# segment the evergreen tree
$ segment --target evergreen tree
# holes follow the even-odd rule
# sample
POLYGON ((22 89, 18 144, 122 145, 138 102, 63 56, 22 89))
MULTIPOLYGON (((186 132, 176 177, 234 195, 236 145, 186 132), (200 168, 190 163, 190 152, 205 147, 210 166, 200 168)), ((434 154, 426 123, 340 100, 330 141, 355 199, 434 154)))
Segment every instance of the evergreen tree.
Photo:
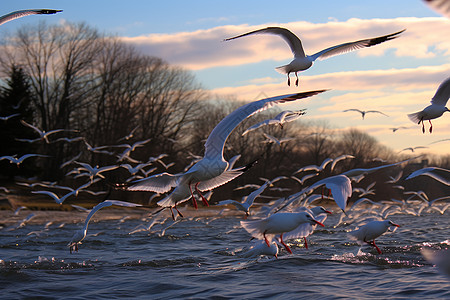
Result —
MULTIPOLYGON (((9 155, 16 155, 19 157, 28 153, 35 153, 36 149, 35 145, 30 143, 18 141, 15 139, 29 139, 35 137, 32 130, 22 125, 20 119, 33 124, 33 119, 32 94, 28 77, 20 67, 12 66, 10 73, 10 78, 6 80, 6 85, 0 88, 0 116, 4 117, 6 116, 17 115, 5 120, 0 120, 0 156, 9 155)), ((24 176, 33 176, 36 172, 36 167, 30 161, 26 161, 18 167, 7 160, 2 160, 0 163, 0 175, 11 179, 15 176, 19 175, 24 176)))

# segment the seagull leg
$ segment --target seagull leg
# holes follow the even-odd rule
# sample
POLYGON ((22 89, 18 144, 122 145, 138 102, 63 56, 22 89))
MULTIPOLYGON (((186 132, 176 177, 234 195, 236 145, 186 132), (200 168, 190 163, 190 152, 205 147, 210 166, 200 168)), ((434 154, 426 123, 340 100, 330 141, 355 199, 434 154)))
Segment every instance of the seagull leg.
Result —
POLYGON ((421 121, 422 123, 422 132, 425 133, 425 129, 423 121, 423 117, 420 122, 419 120, 419 125, 421 121))
POLYGON ((169 207, 171 212, 171 214, 173 221, 175 221, 175 217, 173 212, 173 208, 171 207, 169 207))
POLYGON ((298 88, 299 80, 298 75, 296 71, 295 73, 296 77, 296 81, 295 84, 298 88))
POLYGON ((184 218, 183 214, 180 212, 176 206, 176 204, 174 207, 177 212, 180 216, 180 217, 184 218))
POLYGON ((191 182, 189 182, 189 188, 192 198, 193 205, 195 209, 199 209, 198 208, 197 204, 196 199, 193 194, 191 186, 191 182))
POLYGON ((269 248, 270 246, 268 239, 266 237, 266 231, 264 231, 263 235, 266 243, 269 248))
POLYGON ((304 237, 304 240, 305 248, 308 249, 308 245, 306 237, 304 237))
POLYGON ((378 254, 382 254, 382 253, 378 246, 376 245, 374 240, 369 242, 370 241, 366 241, 364 238, 364 242, 365 242, 370 245, 376 248, 378 253, 378 254))
POLYGON ((290 85, 290 78, 289 74, 290 74, 288 71, 287 76, 287 83, 289 87, 290 85))
POLYGON ((209 207, 209 204, 207 200, 198 189, 197 186, 198 186, 200 182, 197 182, 195 185, 195 190, 200 196, 204 205, 208 207, 209 207))
POLYGON ((382 252, 377 245, 376 245, 374 240, 373 239, 372 244, 376 249, 378 253, 378 254, 382 254, 382 252))
POLYGON ((292 253, 292 252, 290 248, 284 243, 283 238, 282 239, 283 234, 281 234, 280 237, 280 242, 291 255, 292 253))
POLYGON ((432 126, 433 128, 431 120, 429 120, 430 125, 429 132, 432 133, 432 126))

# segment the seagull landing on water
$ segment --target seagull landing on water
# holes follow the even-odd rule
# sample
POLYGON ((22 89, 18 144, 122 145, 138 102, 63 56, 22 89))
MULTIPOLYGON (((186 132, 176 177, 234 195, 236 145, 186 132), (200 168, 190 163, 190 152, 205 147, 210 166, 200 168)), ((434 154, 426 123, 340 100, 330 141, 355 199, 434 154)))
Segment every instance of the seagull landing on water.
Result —
POLYGON ((265 240, 267 246, 270 247, 270 240, 274 238, 278 233, 280 236, 280 242, 291 255, 292 253, 291 249, 283 242, 283 234, 291 231, 297 228, 300 224, 307 223, 314 225, 317 224, 321 226, 325 226, 321 222, 317 221, 309 212, 303 211, 295 213, 276 213, 265 219, 257 220, 242 221, 240 222, 243 228, 255 238, 265 240))
POLYGON ((24 17, 29 15, 44 14, 55 14, 59 12, 62 12, 62 10, 48 9, 29 9, 25 10, 15 11, 0 17, 0 25, 18 18, 24 17))
POLYGON ((396 224, 389 220, 379 221, 375 220, 368 223, 362 226, 357 230, 350 232, 350 236, 360 242, 366 243, 376 248, 378 254, 383 254, 379 247, 375 243, 375 239, 385 233, 391 226, 400 227, 400 225, 396 224))
POLYGON ((298 72, 306 70, 310 68, 316 59, 325 59, 336 55, 341 54, 362 48, 373 46, 398 37, 406 29, 394 33, 378 37, 360 40, 341 44, 327 48, 312 55, 305 55, 301 40, 296 35, 286 28, 274 27, 269 27, 257 30, 226 39, 223 41, 227 41, 254 34, 261 34, 265 33, 279 35, 287 42, 295 58, 287 65, 275 68, 279 73, 287 74, 288 79, 287 84, 290 85, 290 73, 295 73, 296 77, 296 86, 298 86, 298 72))
POLYGON ((94 214, 99 210, 105 207, 111 206, 113 205, 125 207, 138 207, 143 205, 133 203, 116 200, 105 200, 94 207, 90 212, 87 217, 85 221, 84 227, 81 229, 76 231, 68 245, 70 252, 77 251, 78 253, 78 245, 83 241, 86 236, 88 228, 89 223, 94 214))
POLYGON ((446 106, 448 100, 450 96, 450 77, 441 83, 431 101, 431 105, 428 106, 421 111, 414 113, 408 115, 409 119, 414 122, 418 124, 422 123, 422 132, 425 133, 424 120, 428 120, 430 124, 429 132, 432 133, 432 125, 431 120, 442 116, 445 111, 450 111, 446 106))

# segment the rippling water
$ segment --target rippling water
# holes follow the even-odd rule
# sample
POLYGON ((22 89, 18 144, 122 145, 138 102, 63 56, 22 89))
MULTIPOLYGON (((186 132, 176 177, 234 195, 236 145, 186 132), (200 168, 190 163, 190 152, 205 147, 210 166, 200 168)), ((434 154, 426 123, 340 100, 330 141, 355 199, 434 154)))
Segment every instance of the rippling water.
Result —
MULTIPOLYGON (((291 242, 292 256, 281 248, 278 258, 263 258, 248 259, 238 256, 239 252, 250 243, 250 237, 240 226, 241 215, 216 218, 187 218, 162 232, 163 225, 155 225, 148 231, 139 229, 150 225, 151 219, 106 220, 90 223, 87 237, 78 251, 70 255, 67 245, 75 230, 80 228, 82 224, 68 223, 61 227, 61 221, 50 223, 27 224, 22 227, 6 226, 0 230, 0 280, 2 299, 28 298, 43 299, 92 299, 139 298, 143 299, 204 298, 242 299, 257 298, 281 298, 344 299, 348 298, 381 299, 450 299, 450 280, 422 258, 420 251, 421 247, 447 248, 449 243, 450 224, 448 211, 444 214, 430 213, 418 217, 404 214, 393 215, 390 219, 403 226, 378 238, 377 243, 384 253, 379 255, 369 246, 361 247, 347 237, 347 232, 353 229, 354 225, 343 224, 335 227, 340 216, 332 214, 325 222, 326 227, 318 230, 309 238, 309 249, 305 249, 301 240, 291 242)), ((29 212, 22 211, 21 216, 25 217, 29 212)))

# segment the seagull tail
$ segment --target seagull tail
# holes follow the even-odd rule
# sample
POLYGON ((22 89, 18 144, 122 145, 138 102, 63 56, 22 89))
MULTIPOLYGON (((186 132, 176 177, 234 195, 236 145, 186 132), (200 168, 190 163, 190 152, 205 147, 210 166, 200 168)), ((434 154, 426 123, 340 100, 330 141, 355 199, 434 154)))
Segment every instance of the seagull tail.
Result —
POLYGON ((422 117, 422 111, 418 111, 420 112, 412 113, 407 115, 410 120, 415 123, 419 123, 422 119, 423 115, 422 117))
POLYGON ((255 238, 260 239, 264 239, 263 231, 262 226, 265 224, 261 221, 263 220, 250 220, 246 221, 241 221, 240 223, 243 228, 255 238))
POLYGON ((288 65, 284 65, 284 66, 277 67, 274 69, 278 72, 282 74, 287 74, 288 72, 288 65))

